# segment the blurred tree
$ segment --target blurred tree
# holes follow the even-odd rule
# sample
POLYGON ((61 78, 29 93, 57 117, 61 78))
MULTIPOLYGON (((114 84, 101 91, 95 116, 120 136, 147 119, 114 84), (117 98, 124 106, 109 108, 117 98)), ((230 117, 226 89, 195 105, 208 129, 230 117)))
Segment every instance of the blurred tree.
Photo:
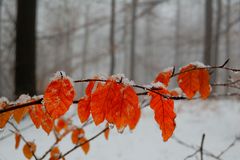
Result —
POLYGON ((35 32, 36 34, 36 0, 18 0, 17 3, 17 12, 16 33, 16 49, 15 70, 15 92, 16 96, 23 93, 27 93, 31 95, 37 94, 36 93, 36 78, 35 73, 36 61, 35 56, 36 45, 35 41, 36 37, 35 32))
POLYGON ((115 14, 116 2, 117 1, 113 0, 111 2, 111 14, 110 29, 110 52, 111 56, 110 71, 110 75, 113 75, 114 74, 115 64, 115 14))
MULTIPOLYGON (((225 50, 226 54, 226 59, 230 58, 231 53, 230 40, 230 30, 231 26, 230 28, 231 23, 230 25, 231 21, 230 23, 231 9, 231 0, 227 0, 227 2, 226 6, 227 4, 226 8, 227 6, 226 11, 226 31, 225 38, 226 52, 225 50)), ((229 75, 229 73, 226 73, 226 81, 228 81, 229 75)), ((228 92, 228 87, 224 88, 226 89, 225 92, 228 92)))
POLYGON ((176 13, 175 28, 176 26, 175 31, 175 57, 173 66, 178 67, 179 67, 180 63, 179 65, 180 62, 179 60, 180 58, 180 26, 181 10, 181 4, 180 0, 176 0, 176 13))
POLYGON ((132 0, 132 13, 131 28, 131 45, 130 60, 130 78, 131 80, 135 79, 135 50, 136 38, 135 34, 136 36, 136 18, 137 8, 138 0, 132 0))
POLYGON ((213 11, 212 6, 212 0, 205 0, 205 33, 204 46, 203 61, 205 64, 210 65, 211 63, 211 55, 212 51, 211 53, 212 47, 212 15, 213 11))

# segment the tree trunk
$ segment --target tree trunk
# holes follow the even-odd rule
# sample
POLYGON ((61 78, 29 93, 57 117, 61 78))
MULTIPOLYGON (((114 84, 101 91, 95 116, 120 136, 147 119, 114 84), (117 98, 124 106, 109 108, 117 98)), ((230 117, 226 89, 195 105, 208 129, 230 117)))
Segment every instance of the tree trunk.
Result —
POLYGON ((211 55, 212 51, 211 53, 212 47, 212 0, 205 0, 205 34, 204 47, 204 51, 203 56, 204 54, 203 60, 206 65, 210 65, 211 63, 211 55))
POLYGON ((113 75, 114 74, 115 64, 115 9, 116 5, 115 7, 116 3, 115 5, 116 1, 114 0, 112 0, 111 3, 111 15, 110 30, 110 52, 111 56, 110 71, 110 75, 113 75))
POLYGON ((130 60, 130 78, 131 80, 135 80, 135 49, 136 37, 135 33, 136 35, 136 18, 137 6, 138 0, 132 0, 132 13, 131 28, 131 45, 130 60))
MULTIPOLYGON (((230 42, 230 26, 229 28, 230 23, 231 9, 231 0, 227 0, 227 4, 226 15, 226 31, 225 38, 226 52, 225 50, 226 54, 226 59, 230 58, 231 53, 230 42)), ((226 71, 226 81, 228 81, 229 75, 228 71, 227 73, 226 71)), ((225 92, 227 93, 229 89, 228 88, 227 86, 225 92)))
POLYGON ((181 10, 181 4, 180 0, 176 0, 176 4, 177 2, 176 7, 177 7, 176 10, 176 15, 175 28, 176 26, 175 31, 175 54, 174 65, 177 69, 178 68, 180 64, 179 65, 180 61, 179 63, 180 55, 180 26, 181 10))
POLYGON ((35 43, 36 35, 35 36, 36 30, 35 28, 36 24, 36 0, 18 0, 17 3, 17 11, 16 34, 16 48, 15 71, 15 92, 16 96, 18 96, 23 93, 27 93, 31 95, 37 94, 36 93, 36 77, 35 73, 36 61, 36 54, 35 56, 36 48, 36 41, 35 43))

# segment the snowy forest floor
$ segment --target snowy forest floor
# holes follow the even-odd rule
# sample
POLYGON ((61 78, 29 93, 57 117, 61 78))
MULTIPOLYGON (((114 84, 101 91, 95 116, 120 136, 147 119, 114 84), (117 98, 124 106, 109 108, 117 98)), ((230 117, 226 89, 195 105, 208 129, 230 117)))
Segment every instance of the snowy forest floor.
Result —
MULTIPOLYGON (((240 137, 240 101, 234 100, 210 100, 206 101, 196 100, 194 101, 185 101, 177 102, 175 106, 175 110, 177 114, 176 122, 177 126, 173 137, 167 142, 163 142, 160 131, 153 117, 153 113, 149 108, 145 108, 142 112, 142 116, 135 130, 131 133, 127 128, 122 135, 118 133, 115 128, 110 130, 109 141, 105 140, 103 135, 90 142, 90 152, 85 156, 81 149, 76 150, 66 157, 66 159, 73 160, 81 159, 92 160, 166 160, 182 160, 196 151, 175 141, 178 139, 194 147, 198 147, 201 142, 202 134, 205 133, 204 150, 205 150, 217 156, 233 142, 236 137, 240 137)), ((21 133, 29 140, 35 139, 35 143, 37 144, 37 155, 42 155, 54 141, 54 137, 51 133, 49 138, 45 132, 35 129, 33 127, 21 133)), ((0 141, 0 160, 11 160, 16 159, 20 160, 24 158, 22 151, 23 142, 22 141, 18 150, 14 150, 15 138, 12 136, 0 141)), ((229 150, 222 155, 220 159, 225 160, 240 160, 240 138, 229 150)), ((92 125, 85 127, 86 135, 89 139, 105 126, 96 127, 92 125)), ((69 149, 73 147, 69 136, 62 141, 59 146, 61 151, 65 152, 69 149)), ((27 117, 20 125, 19 129, 32 123, 27 117)), ((200 154, 199 153, 188 159, 200 159, 200 154)), ((1 137, 8 133, 7 129, 0 132, 1 137)), ((204 159, 209 160, 215 159, 210 156, 204 155, 204 159)), ((77 116, 74 121, 79 124, 77 116)))

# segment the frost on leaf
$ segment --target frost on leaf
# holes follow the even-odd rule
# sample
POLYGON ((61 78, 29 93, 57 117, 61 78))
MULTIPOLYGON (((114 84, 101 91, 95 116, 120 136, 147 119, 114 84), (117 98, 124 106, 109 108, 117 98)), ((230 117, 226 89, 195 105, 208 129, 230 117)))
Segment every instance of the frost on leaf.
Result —
POLYGON ((39 128, 40 127, 42 122, 42 118, 44 115, 44 113, 42 107, 43 107, 42 104, 38 104, 31 106, 29 112, 30 117, 32 121, 36 127, 37 128, 39 128))
POLYGON ((59 118, 61 116, 68 111, 69 108, 73 101, 75 94, 74 88, 70 78, 66 76, 61 72, 57 72, 54 79, 53 79, 47 87, 47 88, 44 95, 44 104, 46 107, 47 111, 53 119, 59 118))
POLYGON ((166 86, 168 86, 169 82, 173 72, 173 67, 169 68, 168 68, 164 70, 164 71, 159 73, 155 79, 154 83, 155 81, 155 83, 160 82, 164 84, 166 86))
MULTIPOLYGON (((13 112, 11 111, 7 111, 9 112, 1 113, 0 116, 0 128, 4 128, 9 119, 13 112)), ((8 109, 7 108, 8 104, 8 100, 4 97, 2 98, 0 98, 0 110, 8 109)))
POLYGON ((100 124, 102 122, 106 119, 109 123, 115 124, 117 128, 120 133, 128 125, 130 129, 134 129, 140 117, 140 110, 138 102, 138 97, 135 92, 133 88, 131 86, 122 84, 123 83, 119 83, 112 79, 109 79, 105 84, 101 84, 101 83, 98 84, 96 89, 92 94, 92 96, 90 106, 93 119, 96 125, 100 124))
POLYGON ((152 97, 150 102, 150 106, 154 111, 155 115, 155 119, 159 126, 162 131, 162 136, 164 141, 167 141, 172 135, 174 131, 176 125, 175 122, 176 115, 174 112, 174 102, 172 99, 164 98, 162 95, 167 95, 170 94, 169 91, 163 88, 162 89, 157 91, 159 94, 152 92, 149 92, 149 95, 152 97))
POLYGON ((33 152, 34 154, 36 150, 36 146, 35 143, 31 142, 28 142, 24 145, 23 150, 24 156, 29 159, 31 159, 31 157, 33 156, 33 152))
MULTIPOLYGON (((20 122, 28 112, 29 110, 29 108, 27 107, 22 107, 24 108, 20 108, 13 111, 13 116, 16 122, 19 123, 20 123, 20 122)), ((17 106, 19 104, 30 102, 31 98, 29 95, 23 95, 25 94, 21 95, 17 101, 16 102, 17 106)))
POLYGON ((78 114, 79 118, 82 123, 88 120, 88 119, 90 115, 90 110, 91 94, 92 90, 95 84, 95 83, 93 80, 91 83, 90 81, 87 87, 85 93, 86 91, 86 96, 85 96, 79 100, 78 105, 78 114))
POLYGON ((61 154, 59 148, 58 147, 54 147, 51 151, 50 154, 50 160, 59 160, 59 158, 58 158, 61 154))
POLYGON ((205 99, 209 96, 210 92, 210 83, 209 85, 210 77, 207 69, 198 69, 199 64, 196 66, 192 64, 189 64, 181 69, 178 78, 178 82, 179 86, 189 99, 192 99, 198 90, 202 98, 205 99))

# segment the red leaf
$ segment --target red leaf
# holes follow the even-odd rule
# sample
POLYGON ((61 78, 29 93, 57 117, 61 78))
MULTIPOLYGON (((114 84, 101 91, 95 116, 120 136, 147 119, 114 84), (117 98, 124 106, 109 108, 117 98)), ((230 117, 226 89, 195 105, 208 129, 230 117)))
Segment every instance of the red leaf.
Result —
POLYGON ((44 131, 48 134, 52 131, 54 125, 54 121, 47 112, 45 112, 43 118, 42 116, 42 120, 41 125, 44 131))
MULTIPOLYGON (((92 116, 95 123, 97 125, 104 121, 104 120, 106 117, 107 111, 108 113, 112 106, 113 108, 113 103, 114 99, 120 96, 120 85, 116 82, 112 80, 108 80, 104 85, 101 85, 99 82, 95 92, 94 91, 91 98, 91 102, 90 104, 92 116)), ((111 118, 112 117, 108 117, 108 121, 111 123, 115 120, 109 118, 111 118)))
POLYGON ((91 83, 90 81, 87 87, 85 93, 86 91, 86 96, 80 99, 78 103, 78 114, 79 118, 82 123, 88 120, 88 119, 90 115, 90 110, 91 94, 92 90, 95 84, 96 83, 92 81, 91 83))
POLYGON ((17 133, 15 133, 15 148, 16 150, 19 146, 21 138, 21 135, 17 133))
MULTIPOLYGON (((104 132, 104 136, 107 141, 109 137, 109 135, 110 129, 109 128, 104 132)), ((106 123, 105 127, 109 127, 109 125, 110 124, 106 123)))
POLYGON ((204 69, 200 69, 202 70, 199 70, 200 87, 199 91, 202 99, 206 99, 210 94, 210 86, 209 81, 210 83, 210 77, 208 71, 209 70, 204 69))
POLYGON ((80 143, 80 139, 84 137, 85 133, 83 129, 81 128, 77 128, 73 130, 71 138, 72 139, 72 143, 75 144, 79 144, 80 143))
MULTIPOLYGON (((171 99, 164 98, 164 97, 156 93, 152 92, 150 92, 149 95, 152 96, 150 103, 150 107, 154 110, 155 115, 155 119, 159 126, 162 131, 162 136, 164 141, 167 141, 172 135, 176 125, 175 123, 175 119, 176 115, 174 112, 174 101, 171 99)), ((168 93, 170 92, 163 88, 160 89, 162 90, 157 91, 161 94, 166 95, 170 94, 168 93)))
POLYGON ((55 147, 51 150, 50 155, 50 160, 59 160, 59 158, 58 158, 60 155, 60 151, 58 147, 55 147))
MULTIPOLYGON (((9 119, 13 112, 11 111, 7 111, 9 112, 1 113, 0 116, 0 128, 4 128, 9 119)), ((6 109, 7 105, 7 102, 1 102, 0 105, 0 110, 2 110, 6 109)))
POLYGON ((35 143, 31 142, 28 142, 24 145, 23 150, 24 156, 29 159, 31 159, 31 157, 33 156, 33 152, 34 154, 36 150, 36 146, 35 143))
POLYGON ((42 104, 36 104, 38 105, 34 105, 30 107, 29 114, 32 121, 36 127, 37 128, 39 128, 42 122, 42 118, 44 115, 44 111, 43 113, 42 106, 43 108, 42 104))
POLYGON ((51 81, 46 90, 44 96, 44 105, 45 105, 48 112, 53 119, 59 118, 61 116, 66 112, 67 112, 69 108, 73 101, 75 93, 73 86, 69 78, 65 76, 61 76, 61 77, 51 81))
POLYGON ((196 93, 199 89, 200 88, 199 81, 199 70, 191 70, 197 67, 191 64, 189 65, 184 67, 179 71, 181 72, 179 76, 178 77, 178 82, 179 86, 189 99, 193 99, 192 98, 196 93))
POLYGON ((173 72, 173 68, 169 69, 165 71, 159 73, 154 82, 160 82, 164 84, 166 86, 168 86, 169 82, 173 72))

